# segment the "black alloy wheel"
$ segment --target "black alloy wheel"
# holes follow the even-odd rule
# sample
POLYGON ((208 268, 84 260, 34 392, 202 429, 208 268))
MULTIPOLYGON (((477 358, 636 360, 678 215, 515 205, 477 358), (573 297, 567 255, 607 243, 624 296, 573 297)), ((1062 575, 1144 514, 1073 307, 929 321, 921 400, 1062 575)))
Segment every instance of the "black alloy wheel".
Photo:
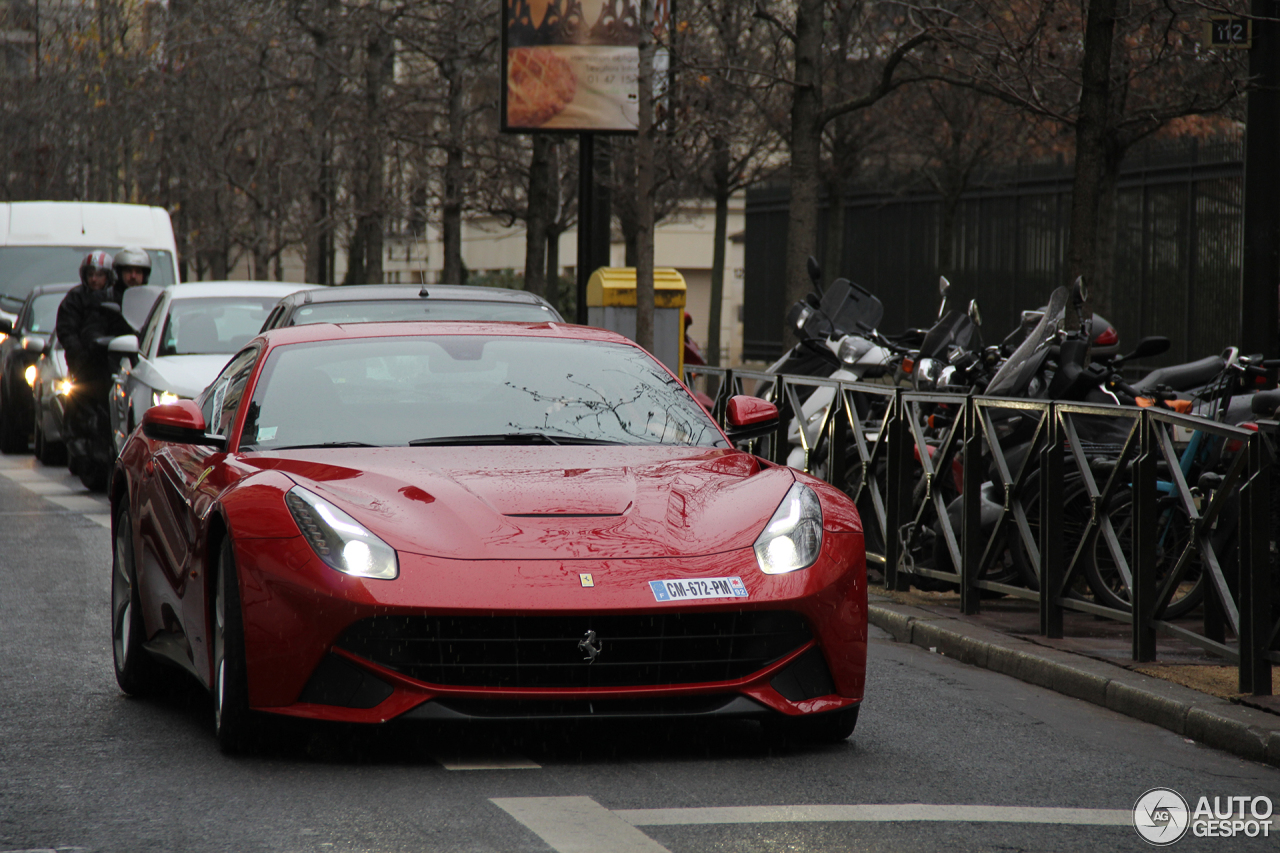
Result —
POLYGON ((223 538, 218 554, 213 612, 214 655, 213 660, 213 684, 215 733, 221 750, 228 755, 249 750, 255 727, 248 701, 247 670, 244 645, 243 619, 232 542, 229 535, 223 538))

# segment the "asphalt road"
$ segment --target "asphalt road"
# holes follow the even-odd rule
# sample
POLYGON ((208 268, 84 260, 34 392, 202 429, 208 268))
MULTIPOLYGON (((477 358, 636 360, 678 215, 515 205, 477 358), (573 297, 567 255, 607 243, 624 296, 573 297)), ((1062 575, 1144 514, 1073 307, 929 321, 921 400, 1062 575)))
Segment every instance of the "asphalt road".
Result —
MULTIPOLYGON (((1169 787, 1195 805, 1199 797, 1262 796, 1280 805, 1280 771, 1184 741, 1168 731, 877 635, 870 654, 867 698, 855 736, 835 748, 770 747, 751 723, 691 726, 617 724, 455 728, 387 727, 377 730, 291 725, 272 729, 272 740, 258 756, 230 759, 219 754, 212 736, 210 699, 196 686, 161 700, 129 700, 114 685, 109 649, 109 535, 104 498, 84 494, 75 480, 24 457, 0 457, 0 851, 66 849, 105 851, 604 851, 610 853, 910 850, 1147 850, 1130 821, 1136 799, 1153 787, 1169 787)), ((1195 838, 1188 833, 1173 850, 1276 850, 1276 838, 1195 838)))

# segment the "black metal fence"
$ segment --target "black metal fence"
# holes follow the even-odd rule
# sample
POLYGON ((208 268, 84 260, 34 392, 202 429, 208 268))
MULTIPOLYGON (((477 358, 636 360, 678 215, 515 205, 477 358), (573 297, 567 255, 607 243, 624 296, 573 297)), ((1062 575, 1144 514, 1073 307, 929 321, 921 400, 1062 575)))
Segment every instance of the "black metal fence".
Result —
POLYGON ((1262 424, 1259 432, 1153 408, 1100 406, 909 391, 896 387, 699 366, 685 371, 689 386, 713 396, 715 416, 723 423, 727 401, 734 394, 753 393, 774 401, 782 415, 778 432, 752 442, 752 451, 781 465, 790 462, 842 489, 855 501, 862 516, 869 565, 881 567, 888 587, 958 588, 962 611, 977 614, 984 596, 1015 596, 1038 602, 1042 634, 1062 638, 1065 612, 1074 611, 1130 624, 1135 661, 1155 660, 1158 636, 1175 637, 1238 665, 1240 692, 1270 695, 1272 663, 1280 663, 1280 561, 1274 551, 1278 514, 1272 504, 1276 424, 1262 424), (834 392, 831 405, 796 430, 791 422, 803 400, 820 387, 834 392))
MULTIPOLYGON (((1233 143, 1211 147, 1179 146, 1131 156, 1122 172, 1118 204, 1114 306, 1109 317, 1129 342, 1153 333, 1168 336, 1174 344, 1165 359, 1169 364, 1218 352, 1239 340, 1243 185, 1242 146, 1233 143)), ((1065 167, 1050 166, 1002 176, 964 194, 957 216, 951 251, 955 263, 947 273, 961 295, 978 298, 989 328, 1008 331, 1016 327, 1018 311, 1039 306, 1053 288, 1063 284, 1072 175, 1065 167)), ((824 271, 828 280, 842 274, 874 292, 886 306, 881 330, 892 332, 923 323, 936 314, 941 202, 937 194, 862 193, 846 197, 841 269, 824 271)), ((744 358, 771 360, 782 352, 783 283, 789 192, 785 186, 762 186, 748 191, 746 204, 744 358)))

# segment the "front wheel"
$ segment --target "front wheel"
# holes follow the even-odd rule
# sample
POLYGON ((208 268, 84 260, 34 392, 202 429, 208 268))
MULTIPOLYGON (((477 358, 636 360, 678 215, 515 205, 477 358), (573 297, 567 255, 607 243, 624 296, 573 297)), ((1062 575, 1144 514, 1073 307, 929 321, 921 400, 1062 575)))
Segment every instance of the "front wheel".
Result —
POLYGON ((218 559, 213 611, 214 631, 213 688, 215 712, 215 732, 221 750, 229 755, 241 752, 249 747, 254 724, 248 702, 247 671, 244 644, 243 621, 232 542, 229 536, 223 538, 218 559))
POLYGON ((133 546, 130 514, 127 508, 120 510, 115 520, 111 592, 112 644, 115 675, 120 689, 129 695, 140 696, 154 694, 164 686, 167 674, 162 667, 143 647, 146 637, 141 611, 133 546))

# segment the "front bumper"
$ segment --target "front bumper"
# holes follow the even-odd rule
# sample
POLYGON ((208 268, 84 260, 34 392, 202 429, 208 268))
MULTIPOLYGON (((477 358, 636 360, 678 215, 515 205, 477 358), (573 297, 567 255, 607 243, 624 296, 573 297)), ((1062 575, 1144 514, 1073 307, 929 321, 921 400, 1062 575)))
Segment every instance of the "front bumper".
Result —
MULTIPOLYGON (((758 716, 820 713, 855 705, 863 695, 867 636, 865 556, 861 534, 827 532, 819 561, 808 569, 774 577, 759 573, 751 549, 699 558, 583 561, 458 561, 400 553, 400 578, 377 582, 336 573, 316 559, 303 539, 237 541, 236 550, 240 570, 251 707, 283 715, 348 722, 379 723, 394 719, 758 716), (640 684, 580 676, 592 667, 576 644, 582 628, 611 620, 677 623, 709 615, 758 621, 779 613, 794 613, 805 631, 754 660, 747 671, 726 669, 727 677, 706 678, 650 668, 655 678, 640 684), (554 653, 542 647, 537 654, 564 656, 547 665, 566 667, 567 677, 547 680, 441 676, 439 667, 409 665, 417 651, 398 655, 374 654, 345 639, 364 620, 423 620, 430 617, 473 624, 553 622, 568 625, 556 635, 554 653), (747 598, 657 603, 648 581, 736 576, 743 578, 747 598), (428 672, 449 684, 424 680, 428 672)), ((455 654, 449 644, 435 644, 428 653, 437 657, 455 654)), ((502 651, 480 653, 480 658, 512 653, 509 638, 502 651)))

